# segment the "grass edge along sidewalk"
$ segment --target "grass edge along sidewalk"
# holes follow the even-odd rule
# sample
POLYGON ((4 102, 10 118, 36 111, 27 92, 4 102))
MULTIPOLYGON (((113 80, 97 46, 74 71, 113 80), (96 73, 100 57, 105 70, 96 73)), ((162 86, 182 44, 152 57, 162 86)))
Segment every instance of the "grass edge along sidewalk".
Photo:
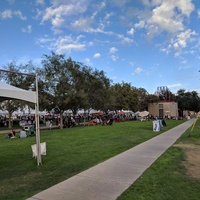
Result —
POLYGON ((78 199, 76 200, 88 199, 103 200, 105 199, 114 200, 131 185, 132 185, 134 181, 138 179, 146 169, 150 167, 155 160, 161 155, 183 134, 192 124, 194 120, 190 120, 165 132, 138 145, 103 162, 64 181, 40 193, 33 196, 30 200, 35 199, 41 199, 45 200, 50 199, 56 199, 60 200, 64 198, 67 200, 78 199))
POLYGON ((154 200, 175 200, 186 200, 190 199, 195 200, 199 200, 200 192, 200 167, 199 169, 200 159, 199 155, 200 151, 200 136, 199 131, 200 125, 200 121, 198 118, 196 125, 191 133, 191 127, 178 139, 176 143, 169 148, 150 168, 145 171, 141 177, 120 196, 117 200, 141 200, 145 199, 154 200))
MULTIPOLYGON (((87 127, 78 127, 70 129, 63 129, 43 130, 41 133, 41 141, 47 141, 47 156, 43 157, 43 165, 37 168, 35 161, 32 156, 30 145, 35 143, 35 138, 28 138, 24 140, 17 139, 15 140, 5 140, 3 135, 0 136, 1 141, 0 148, 1 153, 0 156, 1 166, 0 171, 1 175, 0 186, 1 192, 0 199, 6 199, 11 200, 24 199, 37 193, 68 178, 101 162, 124 151, 161 133, 161 132, 152 132, 152 122, 140 122, 130 121, 132 122, 117 123, 112 126, 102 127, 103 126, 87 127)), ((172 120, 167 122, 167 127, 162 132, 171 128, 183 122, 181 121, 172 120)))

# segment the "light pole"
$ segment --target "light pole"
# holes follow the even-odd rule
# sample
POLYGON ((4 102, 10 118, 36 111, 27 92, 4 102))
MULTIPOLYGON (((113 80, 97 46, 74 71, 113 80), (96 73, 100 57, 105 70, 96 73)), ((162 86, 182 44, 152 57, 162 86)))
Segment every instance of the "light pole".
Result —
POLYGON ((36 91, 35 90, 36 95, 35 106, 35 114, 36 136, 36 140, 37 156, 37 163, 38 165, 42 164, 41 155, 40 137, 40 133, 39 116, 39 108, 38 91, 38 80, 37 75, 33 74, 24 73, 11 71, 2 69, 0 69, 0 72, 13 73, 17 74, 30 76, 35 77, 36 91))

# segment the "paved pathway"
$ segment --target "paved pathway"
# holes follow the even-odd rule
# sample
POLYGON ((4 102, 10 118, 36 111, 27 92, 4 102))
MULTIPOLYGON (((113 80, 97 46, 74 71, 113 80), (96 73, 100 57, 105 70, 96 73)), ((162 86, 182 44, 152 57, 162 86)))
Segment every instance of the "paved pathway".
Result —
POLYGON ((28 199, 29 200, 115 200, 119 196, 140 177, 145 170, 152 165, 152 163, 170 147, 194 122, 194 118, 180 125, 137 146, 93 167, 74 176, 46 190, 39 193, 28 199))

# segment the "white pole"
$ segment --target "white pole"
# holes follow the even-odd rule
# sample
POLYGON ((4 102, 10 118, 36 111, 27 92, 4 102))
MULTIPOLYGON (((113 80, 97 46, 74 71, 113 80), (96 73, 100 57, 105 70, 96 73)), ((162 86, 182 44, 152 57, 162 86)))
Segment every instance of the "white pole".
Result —
POLYGON ((37 155, 37 163, 38 165, 42 164, 41 155, 40 137, 40 130, 39 115, 39 108, 38 93, 38 83, 37 74, 35 78, 36 84, 36 98, 35 111, 36 113, 35 114, 36 130, 36 139, 37 155))

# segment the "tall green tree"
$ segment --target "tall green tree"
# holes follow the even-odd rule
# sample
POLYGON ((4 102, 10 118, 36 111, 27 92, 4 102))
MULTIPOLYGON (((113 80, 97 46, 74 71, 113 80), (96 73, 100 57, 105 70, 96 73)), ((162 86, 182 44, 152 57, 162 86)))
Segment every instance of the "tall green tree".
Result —
POLYGON ((108 110, 108 106, 112 103, 112 95, 110 91, 110 87, 111 81, 105 75, 104 71, 98 71, 97 69, 93 70, 92 68, 86 67, 83 70, 83 71, 85 78, 84 85, 86 90, 85 91, 87 94, 87 104, 89 107, 87 108, 94 108, 94 109, 107 111, 108 110))
POLYGON ((69 105, 71 93, 72 93, 73 89, 70 82, 71 79, 68 68, 69 63, 66 62, 64 55, 60 55, 56 54, 53 52, 51 52, 51 55, 44 55, 42 62, 43 67, 40 72, 40 85, 43 89, 42 94, 43 92, 43 98, 40 100, 44 102, 43 104, 41 101, 41 106, 43 106, 49 110, 56 108, 59 110, 60 116, 60 125, 62 129, 63 123, 63 114, 66 109, 69 109, 69 105))
POLYGON ((159 97, 158 96, 153 94, 149 94, 146 90, 146 89, 143 88, 139 88, 137 89, 138 93, 138 110, 141 111, 148 110, 148 104, 150 103, 154 103, 159 101, 159 97))
POLYGON ((105 75, 103 71, 94 70, 86 66, 81 63, 73 61, 71 58, 65 59, 65 55, 58 55, 51 51, 51 55, 44 55, 44 59, 42 61, 43 68, 41 69, 39 82, 43 89, 42 92, 44 97, 41 97, 41 101, 45 101, 42 105, 49 109, 56 108, 60 113, 60 124, 62 128, 63 116, 64 111, 68 109, 72 109, 74 114, 76 113, 78 109, 87 109, 91 108, 98 109, 106 109, 107 102, 109 102, 110 98, 109 93, 110 81, 105 75))
POLYGON ((196 91, 192 91, 190 92, 191 96, 191 100, 190 109, 192 111, 199 112, 200 110, 200 98, 197 92, 196 91))
POLYGON ((197 92, 195 91, 190 92, 188 91, 187 93, 185 89, 181 89, 177 91, 176 102, 178 102, 179 114, 181 116, 183 116, 183 111, 185 110, 198 112, 200 109, 200 99, 197 92))
POLYGON ((123 110, 121 109, 136 111, 138 103, 138 93, 135 87, 134 87, 130 85, 132 84, 123 82, 120 84, 118 83, 113 85, 112 87, 113 93, 115 97, 115 110, 123 110))
POLYGON ((138 109, 136 110, 143 111, 148 109, 148 100, 147 102, 148 96, 148 92, 143 88, 139 88, 137 89, 138 95, 138 109))
POLYGON ((67 61, 68 74, 70 82, 71 89, 71 93, 69 93, 69 107, 73 112, 74 116, 77 113, 78 109, 84 108, 87 107, 88 104, 87 99, 87 91, 85 85, 85 80, 86 78, 84 73, 83 72, 83 64, 78 62, 73 61, 70 57, 67 61))

